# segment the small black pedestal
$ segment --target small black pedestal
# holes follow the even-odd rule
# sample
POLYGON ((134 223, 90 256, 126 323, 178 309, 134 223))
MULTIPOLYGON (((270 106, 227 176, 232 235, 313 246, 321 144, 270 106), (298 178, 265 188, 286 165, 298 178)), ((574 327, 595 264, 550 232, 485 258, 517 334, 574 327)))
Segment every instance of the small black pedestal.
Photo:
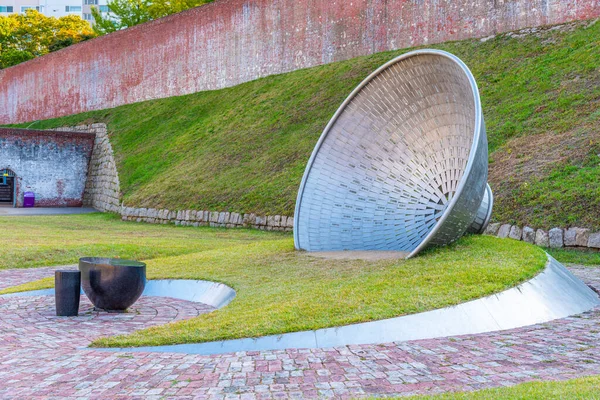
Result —
POLYGON ((58 316, 77 316, 79 307, 80 299, 81 272, 72 270, 57 270, 55 273, 55 292, 56 314, 58 316))

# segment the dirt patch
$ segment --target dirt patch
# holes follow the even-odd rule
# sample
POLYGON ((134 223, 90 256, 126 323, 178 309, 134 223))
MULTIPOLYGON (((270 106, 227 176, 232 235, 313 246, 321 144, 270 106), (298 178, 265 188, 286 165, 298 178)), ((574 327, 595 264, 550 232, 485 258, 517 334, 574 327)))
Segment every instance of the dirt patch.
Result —
POLYGON ((303 254, 307 256, 332 260, 356 260, 377 261, 393 259, 404 259, 410 253, 399 251, 320 251, 318 252, 307 252, 303 254))
POLYGON ((577 165, 584 162, 589 155, 590 147, 600 140, 600 133, 584 130, 576 133, 572 132, 567 132, 559 134, 549 133, 523 137, 513 139, 496 151, 490 157, 489 182, 494 189, 499 188, 510 182, 511 185, 527 182, 547 176, 550 171, 558 165, 568 163, 577 165))
MULTIPOLYGON (((500 36, 505 36, 511 38, 524 38, 533 35, 544 40, 542 44, 555 43, 556 39, 550 35, 553 32, 572 32, 584 25, 586 29, 592 26, 600 19, 595 19, 590 21, 576 21, 563 24, 525 28, 520 30, 500 34, 500 36)), ((491 36, 486 38, 482 38, 481 41, 484 42, 495 36, 491 36)))

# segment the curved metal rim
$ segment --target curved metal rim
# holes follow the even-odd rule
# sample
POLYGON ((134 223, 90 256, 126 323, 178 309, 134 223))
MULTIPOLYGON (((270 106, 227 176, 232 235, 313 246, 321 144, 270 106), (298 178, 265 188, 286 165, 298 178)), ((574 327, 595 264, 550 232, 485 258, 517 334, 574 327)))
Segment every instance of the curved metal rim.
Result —
POLYGON ((483 233, 487 227, 491 219, 494 201, 494 198, 493 193, 490 186, 489 187, 489 183, 486 184, 486 189, 488 193, 489 197, 489 202, 487 215, 485 220, 479 233, 483 233))
POLYGON ((291 348, 325 348, 341 346, 374 344, 414 340, 423 340, 441 337, 478 334, 528 326, 574 315, 591 310, 600 304, 600 299, 597 294, 571 273, 564 266, 548 255, 545 267, 530 279, 500 292, 454 305, 423 312, 372 321, 306 331, 292 332, 253 338, 234 339, 201 343, 191 343, 174 345, 120 348, 99 348, 95 350, 122 352, 174 352, 188 354, 202 354, 206 355, 232 353, 243 351, 266 351, 283 350, 291 348))
POLYGON ((436 233, 453 209, 463 189, 467 178, 474 164, 474 159, 481 132, 480 128, 482 117, 482 113, 480 99, 477 85, 471 72, 464 62, 454 55, 446 51, 433 49, 423 49, 409 52, 399 56, 385 63, 372 73, 359 84, 343 102, 325 128, 318 141, 310 157, 299 188, 296 204, 294 218, 294 240, 296 249, 300 250, 299 244, 298 221, 302 198, 306 183, 316 157, 325 139, 333 126, 350 101, 369 83, 376 77, 391 66, 403 60, 414 56, 423 55, 436 55, 445 57, 453 61, 460 66, 470 82, 473 94, 475 110, 475 122, 473 140, 466 166, 454 196, 448 205, 440 219, 433 228, 423 240, 406 258, 411 258, 424 248, 436 233))
POLYGON ((142 262, 134 260, 114 258, 98 257, 84 257, 79 259, 79 262, 93 266, 107 266, 116 267, 139 268, 145 268, 146 264, 142 262))
MULTIPOLYGON (((148 297, 166 297, 179 299, 193 302, 207 304, 219 309, 229 304, 236 297, 237 293, 234 289, 224 283, 202 280, 178 279, 160 279, 156 280, 148 280, 141 296, 148 297), (182 286, 192 286, 188 289, 182 288, 182 286), (170 285, 177 286, 176 288, 169 288, 170 285), (166 289, 159 286, 166 285, 166 289), (219 291, 225 294, 219 295, 219 291)), ((0 295, 0 298, 55 295, 55 288, 43 289, 18 292, 0 295)), ((79 292, 84 295, 83 288, 79 292)), ((75 272, 78 270, 67 270, 75 272)))

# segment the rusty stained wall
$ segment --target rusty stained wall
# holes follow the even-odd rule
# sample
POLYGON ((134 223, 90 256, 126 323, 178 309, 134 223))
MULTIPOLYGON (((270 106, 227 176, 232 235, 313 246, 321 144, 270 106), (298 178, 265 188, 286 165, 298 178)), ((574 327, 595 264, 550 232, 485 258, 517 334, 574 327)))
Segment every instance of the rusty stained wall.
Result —
POLYGON ((24 192, 31 191, 35 193, 36 199, 36 206, 48 207, 65 206, 82 206, 88 166, 94 143, 95 135, 86 133, 41 131, 20 129, 0 128, 0 169, 8 168, 16 174, 16 194, 17 206, 22 206, 24 192))
POLYGON ((0 72, 0 123, 13 123, 43 119, 148 100, 231 86, 261 77, 387 50, 438 42, 484 36, 527 27, 600 17, 600 0, 292 0, 218 0, 213 3, 73 46, 0 72))

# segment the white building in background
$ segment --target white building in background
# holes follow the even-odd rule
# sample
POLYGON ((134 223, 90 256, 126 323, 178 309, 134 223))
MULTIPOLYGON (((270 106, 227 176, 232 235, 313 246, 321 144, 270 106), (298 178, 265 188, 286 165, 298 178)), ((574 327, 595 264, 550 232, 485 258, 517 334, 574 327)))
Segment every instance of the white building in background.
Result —
POLYGON ((107 0, 83 0, 82 18, 88 21, 93 22, 93 18, 91 12, 91 7, 97 7, 101 13, 106 14, 110 13, 107 4, 107 0))
POLYGON ((5 16, 16 13, 23 13, 28 9, 32 8, 49 17, 60 17, 68 15, 77 15, 90 22, 94 22, 91 12, 91 7, 95 6, 103 13, 108 13, 107 0, 0 0, 0 16, 5 16))

